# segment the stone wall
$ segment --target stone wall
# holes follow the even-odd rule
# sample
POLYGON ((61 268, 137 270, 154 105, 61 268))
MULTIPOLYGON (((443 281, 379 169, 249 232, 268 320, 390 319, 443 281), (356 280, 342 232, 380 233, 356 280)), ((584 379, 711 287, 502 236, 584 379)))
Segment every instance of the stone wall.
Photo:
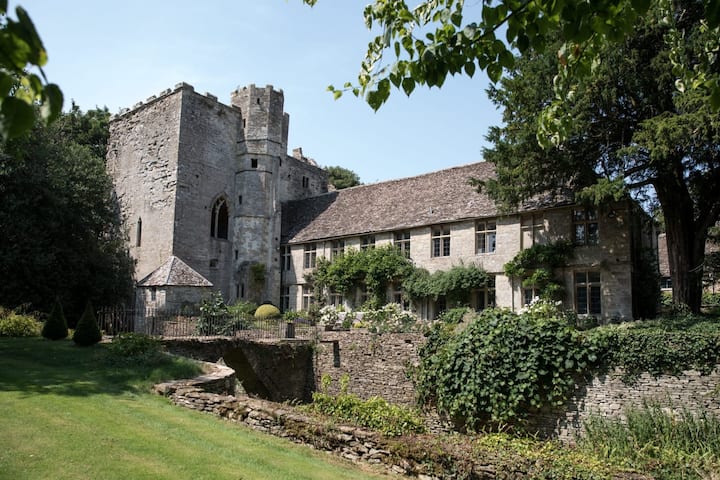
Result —
MULTIPOLYGON (((644 403, 652 403, 677 411, 684 408, 694 412, 705 412, 720 415, 720 371, 716 369, 711 375, 702 375, 696 371, 688 371, 679 377, 664 375, 657 378, 645 373, 633 385, 622 382, 622 371, 616 370, 592 378, 585 383, 579 385, 573 397, 560 409, 539 413, 531 418, 531 427, 542 434, 570 442, 581 432, 583 422, 595 414, 607 417, 621 417, 628 407, 642 407, 644 403)), ((338 393, 339 381, 343 375, 349 375, 348 392, 363 398, 380 396, 392 403, 414 406, 416 396, 413 384, 408 375, 410 369, 419 363, 418 350, 425 341, 421 334, 388 334, 378 335, 353 331, 343 332, 323 332, 316 352, 315 365, 316 385, 320 386, 323 375, 328 375, 333 379, 329 393, 338 393)))
POLYGON ((705 412, 720 417, 720 370, 717 369, 707 376, 697 371, 686 371, 679 377, 664 375, 656 377, 644 372, 632 385, 622 381, 622 370, 616 369, 606 374, 597 376, 579 386, 572 398, 558 410, 538 415, 534 420, 540 431, 557 437, 564 442, 572 443, 578 434, 582 433, 582 425, 592 414, 603 417, 622 418, 629 407, 641 408, 644 404, 657 405, 677 415, 682 414, 683 410, 694 413, 705 412))
POLYGON ((332 378, 329 393, 338 393, 340 388, 340 379, 345 375, 349 375, 348 392, 364 398, 378 396, 397 404, 408 405, 415 405, 415 391, 414 386, 408 374, 410 370, 418 364, 418 348, 425 340, 422 334, 373 334, 356 330, 344 332, 322 332, 316 349, 315 360, 315 383, 320 387, 323 375, 332 378))

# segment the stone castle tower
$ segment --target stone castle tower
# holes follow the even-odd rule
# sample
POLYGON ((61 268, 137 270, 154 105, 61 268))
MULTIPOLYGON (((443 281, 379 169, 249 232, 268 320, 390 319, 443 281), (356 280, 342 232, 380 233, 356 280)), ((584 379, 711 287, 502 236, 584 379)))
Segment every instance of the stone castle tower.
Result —
POLYGON ((280 231, 282 202, 327 193, 327 174, 297 148, 292 156, 287 155, 288 115, 283 111, 284 93, 269 86, 260 89, 253 85, 237 89, 231 96, 231 106, 223 104, 210 94, 200 95, 189 85, 182 83, 123 112, 111 119, 107 161, 107 169, 113 180, 132 256, 136 261, 139 300, 143 305, 172 308, 194 303, 210 289, 221 292, 227 302, 245 299, 256 301, 275 300, 280 297, 280 231), (171 265, 184 265, 175 271, 171 265))

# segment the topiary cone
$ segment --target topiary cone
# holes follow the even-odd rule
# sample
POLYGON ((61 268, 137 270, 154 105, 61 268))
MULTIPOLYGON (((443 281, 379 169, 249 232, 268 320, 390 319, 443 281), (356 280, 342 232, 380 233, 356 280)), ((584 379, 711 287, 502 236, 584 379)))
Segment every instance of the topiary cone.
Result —
POLYGON ((73 337, 73 341, 80 346, 89 346, 99 342, 102 338, 102 334, 97 324, 97 323, 92 305, 90 301, 88 301, 85 310, 76 326, 73 337))
POLYGON ((62 306, 57 298, 49 317, 44 324, 41 333, 43 337, 52 340, 60 340, 66 338, 68 335, 68 326, 63 311, 62 306))

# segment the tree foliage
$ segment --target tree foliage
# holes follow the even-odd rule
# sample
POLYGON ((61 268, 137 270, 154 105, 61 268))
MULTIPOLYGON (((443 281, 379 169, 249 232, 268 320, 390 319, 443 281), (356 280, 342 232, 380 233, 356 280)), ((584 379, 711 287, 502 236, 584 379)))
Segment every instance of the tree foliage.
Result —
MULTIPOLYGON (((479 70, 485 71, 492 82, 497 82, 505 70, 511 71, 515 65, 514 51, 523 55, 548 53, 559 59, 553 75, 554 94, 546 105, 538 130, 541 138, 559 139, 569 125, 564 106, 567 98, 579 84, 592 80, 606 49, 621 44, 653 6, 669 10, 672 0, 607 0, 596 2, 581 0, 550 1, 502 0, 467 4, 462 0, 421 0, 411 6, 404 0, 374 0, 363 10, 366 27, 378 33, 369 43, 356 83, 347 82, 342 90, 329 86, 337 99, 346 90, 363 97, 373 109, 379 108, 388 98, 393 86, 410 96, 418 84, 441 88, 448 76, 460 74, 471 77, 479 70)), ((720 4, 715 0, 703 0, 701 7, 709 40, 703 49, 705 55, 700 62, 687 62, 681 53, 684 28, 675 24, 676 17, 662 13, 660 18, 670 27, 669 35, 659 39, 658 45, 666 45, 676 53, 672 58, 680 88, 692 88, 710 93, 710 100, 716 110, 720 107, 720 81, 712 72, 715 68, 720 34, 720 4)), ((310 6, 318 0, 302 0, 310 6)))
MULTIPOLYGON (((698 90, 681 93, 676 89, 670 50, 662 41, 670 30, 668 26, 657 22, 654 15, 649 15, 624 42, 602 52, 604 61, 596 70, 592 81, 577 90, 568 105, 568 135, 561 144, 543 149, 537 144, 536 133, 544 108, 553 98, 552 83, 559 59, 552 53, 530 54, 518 59, 510 75, 489 92, 494 103, 504 110, 504 126, 491 128, 488 138, 492 146, 484 151, 485 159, 495 164, 497 178, 480 184, 496 200, 506 205, 515 205, 538 194, 575 190, 577 201, 599 204, 605 200, 626 198, 628 191, 645 201, 656 201, 663 212, 668 241, 675 299, 699 310, 701 286, 698 266, 703 264, 704 244, 708 229, 718 220, 720 212, 720 192, 716 187, 720 182, 720 114, 709 107, 709 99, 698 90)), ((700 2, 690 0, 677 4, 675 14, 685 33, 685 55, 689 62, 702 53, 706 33, 702 21, 703 8, 700 2)))
POLYGON ((98 306, 112 305, 130 299, 134 264, 126 249, 117 208, 113 200, 111 182, 105 170, 104 155, 109 114, 106 109, 84 113, 75 107, 48 127, 39 121, 28 135, 9 140, 0 150, 0 274, 4 280, 0 284, 0 304, 12 307, 27 303, 42 311, 50 311, 56 297, 61 301, 70 317, 77 318, 89 297, 98 306))
POLYGON ((360 185, 361 183, 358 174, 353 171, 340 166, 328 166, 323 168, 328 174, 328 182, 338 190, 360 185))
POLYGON ((48 82, 42 68, 47 62, 48 56, 42 41, 28 13, 20 5, 15 9, 16 19, 8 17, 8 0, 0 0, 0 140, 16 137, 32 129, 36 118, 44 122, 56 119, 61 113, 63 101, 62 93, 58 86, 48 82), (32 73, 33 68, 39 73, 32 73))

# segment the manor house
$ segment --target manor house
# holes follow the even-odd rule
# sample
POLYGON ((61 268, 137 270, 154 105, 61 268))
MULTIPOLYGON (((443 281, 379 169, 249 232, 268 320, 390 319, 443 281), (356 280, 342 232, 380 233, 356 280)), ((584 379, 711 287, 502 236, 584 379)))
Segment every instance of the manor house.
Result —
MULTIPOLYGON (((473 292, 472 306, 479 310, 490 304, 517 309, 527 304, 537 292, 505 274, 503 266, 521 250, 540 243, 564 239, 574 242, 574 256, 558 274, 563 278, 566 307, 604 319, 626 319, 637 315, 636 270, 643 248, 654 246, 637 207, 630 201, 615 202, 597 210, 576 205, 566 196, 541 197, 510 214, 499 211, 492 200, 467 183, 470 178, 487 179, 493 175, 493 165, 479 162, 423 175, 336 191, 328 186, 327 174, 297 148, 288 156, 287 140, 289 117, 283 110, 283 92, 272 87, 245 86, 232 93, 229 106, 183 82, 122 112, 111 119, 107 163, 127 234, 130 252, 136 262, 137 301, 146 307, 179 308, 218 290, 229 303, 239 300, 270 301, 286 309, 307 309, 315 299, 307 277, 320 257, 332 258, 346 250, 394 244, 418 266, 433 272, 461 264, 476 264, 492 275, 486 287, 473 292)), ((409 306, 423 318, 432 318, 449 305, 440 297, 417 302, 409 306)), ((331 295, 330 302, 360 306, 364 291, 345 296, 331 295)), ((402 292, 390 287, 388 301, 402 301, 402 292)))

